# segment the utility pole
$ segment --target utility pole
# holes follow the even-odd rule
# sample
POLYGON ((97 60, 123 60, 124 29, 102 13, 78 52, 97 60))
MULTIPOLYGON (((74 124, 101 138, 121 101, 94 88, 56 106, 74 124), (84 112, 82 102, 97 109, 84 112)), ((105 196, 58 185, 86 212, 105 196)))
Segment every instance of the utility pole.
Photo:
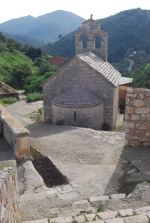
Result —
POLYGON ((139 62, 138 59, 138 51, 136 51, 135 54, 135 64, 134 77, 134 88, 138 87, 136 86, 137 78, 137 71, 139 62))

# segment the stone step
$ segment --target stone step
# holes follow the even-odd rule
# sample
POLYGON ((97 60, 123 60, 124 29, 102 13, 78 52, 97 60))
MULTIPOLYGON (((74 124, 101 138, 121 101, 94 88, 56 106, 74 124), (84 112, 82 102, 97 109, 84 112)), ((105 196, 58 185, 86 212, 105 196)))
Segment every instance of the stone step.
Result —
POLYGON ((42 219, 30 221, 25 221, 21 223, 88 223, 86 222, 95 223, 150 223, 150 206, 146 206, 148 207, 145 207, 137 209, 127 209, 115 211, 98 212, 94 213, 89 213, 91 214, 85 213, 81 213, 76 216, 50 218, 48 219, 42 219))

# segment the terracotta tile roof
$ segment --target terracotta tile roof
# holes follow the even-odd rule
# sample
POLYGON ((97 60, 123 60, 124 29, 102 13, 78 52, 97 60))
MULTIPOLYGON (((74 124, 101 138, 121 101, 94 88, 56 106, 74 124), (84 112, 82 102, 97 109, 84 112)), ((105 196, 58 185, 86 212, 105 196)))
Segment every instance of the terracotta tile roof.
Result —
POLYGON ((48 60, 48 61, 51 65, 60 66, 64 65, 68 60, 69 62, 69 59, 65 57, 63 57, 53 56, 53 57, 48 60))
POLYGON ((92 68, 105 78, 115 86, 117 86, 119 83, 121 75, 118 70, 117 70, 109 63, 104 61, 98 56, 92 52, 90 51, 89 51, 82 54, 77 55, 78 58, 84 62, 89 66, 92 68))

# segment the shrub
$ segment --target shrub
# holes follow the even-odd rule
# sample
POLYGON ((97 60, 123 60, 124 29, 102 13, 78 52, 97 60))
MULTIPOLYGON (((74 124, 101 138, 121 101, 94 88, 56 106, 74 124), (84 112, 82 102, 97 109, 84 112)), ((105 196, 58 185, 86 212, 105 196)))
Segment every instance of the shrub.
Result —
POLYGON ((33 92, 35 93, 31 93, 27 94, 27 98, 26 101, 27 103, 41 100, 43 99, 43 95, 42 94, 38 92, 33 92))
POLYGON ((12 104, 17 102, 17 99, 12 97, 7 97, 9 98, 4 98, 0 100, 0 104, 5 105, 12 104))

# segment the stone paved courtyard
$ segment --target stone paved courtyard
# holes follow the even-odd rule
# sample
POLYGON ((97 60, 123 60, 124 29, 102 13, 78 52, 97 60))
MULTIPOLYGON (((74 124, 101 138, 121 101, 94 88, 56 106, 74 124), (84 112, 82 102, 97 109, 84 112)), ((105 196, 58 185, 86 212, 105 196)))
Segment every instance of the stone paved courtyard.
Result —
POLYGON ((21 194, 20 203, 22 214, 22 219, 27 220, 33 219, 36 215, 36 219, 50 216, 55 213, 65 213, 65 207, 68 215, 68 207, 76 200, 87 199, 92 196, 98 196, 118 193, 121 178, 128 171, 124 168, 137 168, 137 171, 132 174, 129 174, 129 180, 133 182, 132 178, 137 183, 144 180, 150 181, 149 168, 150 149, 146 148, 124 148, 124 133, 97 131, 91 129, 61 126, 52 125, 48 123, 44 123, 36 122, 30 119, 25 115, 42 107, 42 101, 33 103, 26 104, 23 100, 13 105, 7 107, 8 111, 14 115, 30 132, 30 144, 45 156, 50 156, 56 164, 71 181, 71 185, 57 187, 48 191, 45 187, 40 177, 35 172, 30 161, 18 161, 18 167, 19 185, 21 194))

